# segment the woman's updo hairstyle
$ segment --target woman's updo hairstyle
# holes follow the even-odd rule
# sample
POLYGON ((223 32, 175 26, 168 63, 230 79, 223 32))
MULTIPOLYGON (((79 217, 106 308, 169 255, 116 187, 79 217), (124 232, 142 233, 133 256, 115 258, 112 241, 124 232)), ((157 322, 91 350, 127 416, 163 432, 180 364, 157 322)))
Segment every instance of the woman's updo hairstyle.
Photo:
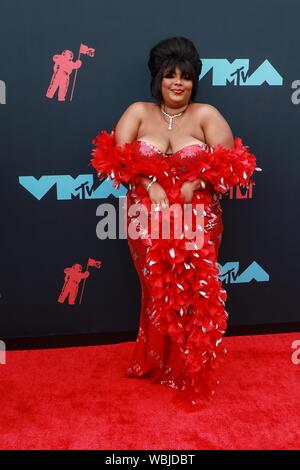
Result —
POLYGON ((193 83, 190 101, 194 101, 198 90, 198 81, 202 68, 202 63, 197 50, 192 41, 184 37, 172 37, 161 41, 151 48, 149 56, 148 65, 151 75, 151 94, 157 102, 161 103, 163 99, 161 91, 161 82, 166 72, 175 71, 176 66, 180 68, 183 73, 189 75, 193 83))

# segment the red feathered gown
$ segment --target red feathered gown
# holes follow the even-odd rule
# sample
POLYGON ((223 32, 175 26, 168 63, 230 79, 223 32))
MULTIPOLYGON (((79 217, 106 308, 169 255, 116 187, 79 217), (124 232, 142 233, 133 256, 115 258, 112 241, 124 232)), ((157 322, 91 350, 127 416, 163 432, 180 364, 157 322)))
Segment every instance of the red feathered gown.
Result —
POLYGON ((235 136, 233 149, 227 149, 220 145, 212 147, 202 143, 190 145, 168 156, 149 143, 137 140, 119 147, 115 141, 115 126, 110 133, 104 129, 94 138, 91 165, 96 169, 100 181, 109 176, 114 182, 114 187, 118 189, 123 182, 129 184, 126 200, 127 239, 131 255, 140 280, 142 295, 139 329, 131 360, 126 373, 127 377, 147 377, 154 383, 164 384, 181 391, 180 398, 197 408, 206 399, 211 398, 219 381, 215 370, 222 362, 227 351, 222 345, 222 337, 226 330, 228 314, 225 308, 227 294, 219 278, 220 274, 217 262, 223 227, 220 200, 223 194, 236 184, 247 187, 256 168, 256 159, 243 144, 241 138, 235 136), (147 192, 139 183, 140 175, 155 176, 167 194, 170 206, 175 207, 174 212, 166 210, 156 211, 150 200, 147 192), (185 204, 179 190, 184 181, 192 181, 200 176, 207 184, 206 189, 196 190, 191 204, 185 204), (165 218, 170 221, 170 236, 161 234, 165 218), (175 223, 181 223, 179 232, 175 232, 175 223))

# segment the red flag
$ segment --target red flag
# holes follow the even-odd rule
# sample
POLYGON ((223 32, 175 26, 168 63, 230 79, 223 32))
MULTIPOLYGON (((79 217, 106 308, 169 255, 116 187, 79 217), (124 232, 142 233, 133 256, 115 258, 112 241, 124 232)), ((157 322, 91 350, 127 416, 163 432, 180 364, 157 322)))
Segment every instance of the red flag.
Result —
POLYGON ((95 49, 93 48, 91 48, 81 43, 79 51, 80 55, 81 54, 89 55, 90 57, 94 57, 95 51, 95 49))
POLYGON ((99 269, 101 267, 102 263, 101 261, 98 261, 94 259, 90 258, 88 260, 88 267, 91 266, 91 267, 95 267, 99 269))

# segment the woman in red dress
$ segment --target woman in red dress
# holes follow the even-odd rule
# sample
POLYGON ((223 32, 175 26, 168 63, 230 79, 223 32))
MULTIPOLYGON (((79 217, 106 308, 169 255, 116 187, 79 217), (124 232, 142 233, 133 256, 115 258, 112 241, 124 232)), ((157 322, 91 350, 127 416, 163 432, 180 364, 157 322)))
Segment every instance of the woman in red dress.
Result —
POLYGON ((225 308, 227 294, 219 280, 218 255, 223 230, 220 198, 234 185, 248 186, 256 166, 256 159, 238 137, 234 138, 228 123, 216 108, 208 104, 195 102, 202 63, 194 44, 184 36, 163 40, 151 49, 148 64, 152 77, 151 92, 156 102, 135 102, 128 107, 110 133, 103 129, 93 141, 94 146, 91 163, 101 180, 108 176, 114 181, 114 187, 119 188, 121 184, 127 184, 129 189, 126 198, 127 239, 132 259, 140 279, 142 294, 139 331, 127 373, 128 377, 147 377, 154 383, 164 384, 181 391, 180 398, 196 407, 212 396, 219 381, 215 370, 222 362, 226 350, 222 345, 222 337, 226 330, 228 314, 225 308), (163 235, 163 225, 169 222, 170 232, 163 235), (181 231, 175 233, 175 227, 181 227, 181 231))

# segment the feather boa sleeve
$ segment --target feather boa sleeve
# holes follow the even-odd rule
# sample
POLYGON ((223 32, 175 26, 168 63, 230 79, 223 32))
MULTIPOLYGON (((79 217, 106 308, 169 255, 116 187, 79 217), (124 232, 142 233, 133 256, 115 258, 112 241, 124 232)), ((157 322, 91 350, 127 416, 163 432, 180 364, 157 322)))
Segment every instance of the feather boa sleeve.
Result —
POLYGON ((92 142, 95 146, 92 151, 92 158, 90 163, 95 169, 100 180, 109 177, 113 182, 113 186, 118 190, 121 183, 139 183, 140 174, 157 176, 167 170, 167 164, 162 161, 159 166, 154 159, 142 159, 139 154, 137 146, 132 143, 126 143, 121 146, 116 144, 115 137, 115 125, 110 133, 105 130, 101 131, 92 142))
POLYGON ((256 156, 249 151, 249 147, 243 144, 241 137, 234 137, 234 147, 229 149, 219 144, 210 148, 212 152, 208 152, 200 159, 201 163, 197 168, 191 169, 184 175, 184 180, 191 181, 200 176, 205 181, 209 182, 216 193, 224 194, 235 185, 239 185, 247 187, 252 180, 251 177, 255 170, 261 171, 261 168, 256 167, 256 156))
MULTIPOLYGON (((134 143, 126 143, 121 146, 116 144, 115 137, 115 125, 110 133, 103 129, 92 142, 94 146, 90 163, 95 169, 100 180, 108 177, 113 181, 113 185, 117 190, 122 183, 138 183, 141 174, 156 177, 158 181, 166 182, 166 178, 171 180, 170 165, 171 160, 157 155, 152 158, 142 158, 138 148, 134 143)), ((199 177, 208 182, 216 193, 225 193, 235 185, 248 186, 255 170, 262 171, 256 167, 256 156, 249 152, 248 146, 244 145, 240 137, 234 137, 234 147, 230 149, 224 147, 220 144, 212 147, 210 152, 201 149, 197 161, 185 162, 186 170, 180 177, 180 182, 192 181, 199 177)), ((172 160, 172 166, 177 163, 172 160)))
POLYGON ((126 144, 123 146, 116 145, 114 131, 110 133, 103 129, 92 141, 95 147, 92 150, 92 157, 90 163, 96 171, 100 182, 107 177, 114 181, 113 186, 118 189, 119 189, 121 183, 128 183, 132 178, 131 170, 132 154, 131 147, 126 144))

